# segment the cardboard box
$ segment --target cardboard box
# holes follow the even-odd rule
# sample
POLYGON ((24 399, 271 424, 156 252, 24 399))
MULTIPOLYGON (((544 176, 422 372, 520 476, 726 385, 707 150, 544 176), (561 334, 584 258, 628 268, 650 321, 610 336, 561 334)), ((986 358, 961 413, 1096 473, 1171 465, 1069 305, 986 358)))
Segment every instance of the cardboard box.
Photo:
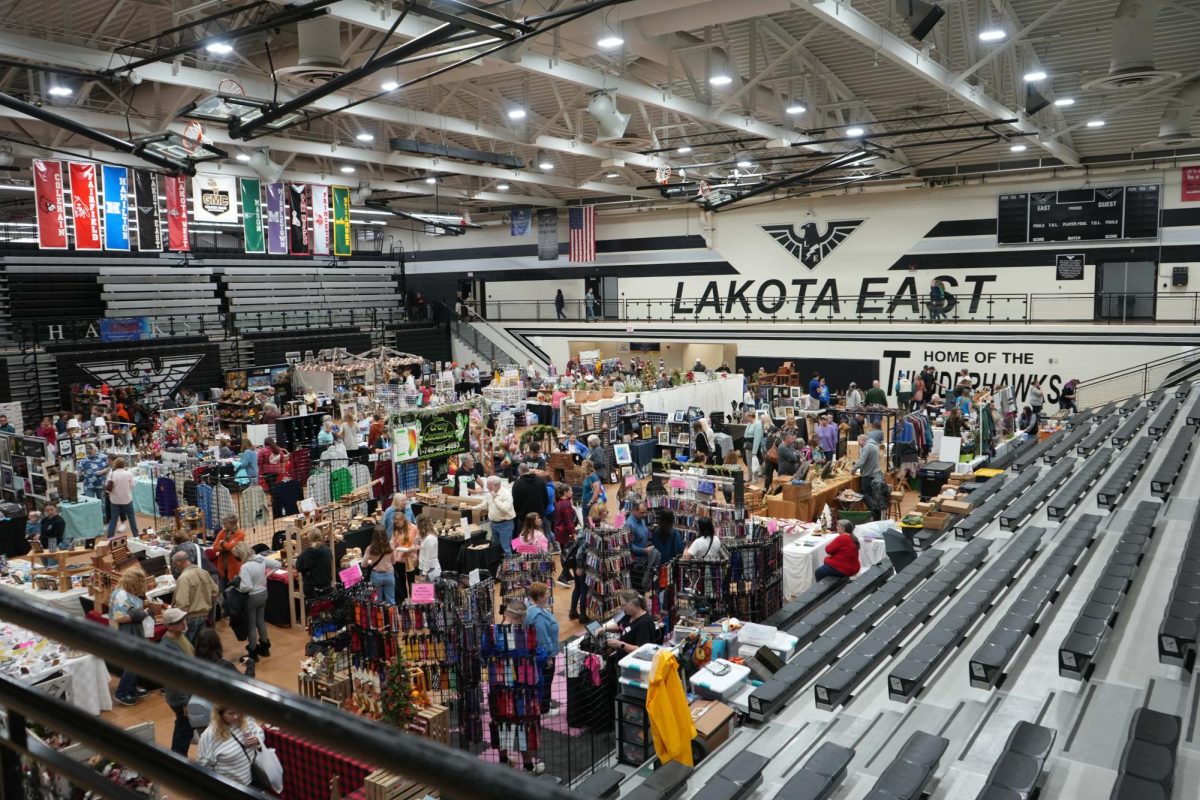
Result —
POLYGON ((939 531, 946 530, 949 525, 950 515, 944 512, 932 512, 924 514, 924 524, 926 528, 939 531))
POLYGON ((807 483, 800 485, 796 485, 791 483, 783 484, 782 493, 783 500, 790 502, 798 502, 812 498, 812 485, 807 483))
POLYGON ((913 512, 922 514, 936 510, 935 504, 928 502, 919 502, 913 507, 913 512))
POLYGON ((785 500, 777 496, 767 498, 767 516, 770 517, 786 519, 797 519, 798 507, 796 502, 785 500))
POLYGON ((972 508, 970 503, 959 500, 944 500, 940 506, 941 511, 956 514, 966 514, 970 512, 972 508))
POLYGON ((575 464, 572 454, 567 452, 551 452, 548 458, 548 466, 552 469, 560 469, 565 470, 574 468, 575 464))
POLYGON ((691 717, 696 728, 697 734, 710 754, 717 747, 728 739, 732 731, 734 714, 733 710, 722 702, 709 700, 696 700, 690 704, 691 717))

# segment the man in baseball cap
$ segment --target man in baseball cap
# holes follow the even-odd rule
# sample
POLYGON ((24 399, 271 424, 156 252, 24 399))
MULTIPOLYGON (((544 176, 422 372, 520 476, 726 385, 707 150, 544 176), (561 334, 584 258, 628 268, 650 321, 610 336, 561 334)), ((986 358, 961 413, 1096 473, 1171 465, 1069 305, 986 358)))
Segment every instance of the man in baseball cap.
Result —
MULTIPOLYGON (((165 686, 163 690, 167 704, 175 714, 171 748, 174 752, 186 758, 193 736, 193 730, 187 712, 187 707, 191 698, 191 694, 173 686, 165 686)), ((195 654, 193 646, 185 634, 188 627, 188 614, 183 608, 172 607, 163 611, 163 621, 166 628, 166 633, 161 641, 162 645, 172 650, 181 658, 193 658, 195 654)))

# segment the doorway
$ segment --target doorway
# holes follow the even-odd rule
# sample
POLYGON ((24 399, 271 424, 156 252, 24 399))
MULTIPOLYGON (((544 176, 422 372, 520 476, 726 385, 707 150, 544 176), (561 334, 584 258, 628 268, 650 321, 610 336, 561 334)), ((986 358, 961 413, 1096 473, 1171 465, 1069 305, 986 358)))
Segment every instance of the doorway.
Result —
POLYGON ((486 287, 484 281, 468 279, 458 279, 458 298, 463 301, 480 317, 486 319, 487 315, 486 306, 486 287))
POLYGON ((1095 315, 1096 320, 1151 320, 1155 317, 1157 263, 1140 261, 1135 262, 1116 261, 1098 263, 1095 293, 1096 300, 1095 315))
POLYGON ((618 277, 591 277, 585 278, 585 297, 587 291, 591 290, 597 301, 596 316, 602 319, 618 319, 620 315, 618 287, 618 277))

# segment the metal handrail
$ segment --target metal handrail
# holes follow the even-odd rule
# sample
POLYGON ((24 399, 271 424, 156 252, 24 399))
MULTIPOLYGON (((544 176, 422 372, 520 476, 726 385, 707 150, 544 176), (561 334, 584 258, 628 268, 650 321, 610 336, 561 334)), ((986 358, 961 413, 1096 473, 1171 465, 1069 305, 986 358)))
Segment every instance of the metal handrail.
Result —
MULTIPOLYGON (((489 764, 462 751, 321 704, 213 664, 193 659, 179 659, 171 650, 131 637, 115 635, 111 629, 5 592, 0 594, 0 618, 79 650, 91 653, 161 684, 184 688, 221 706, 235 708, 258 719, 298 732, 306 739, 369 764, 396 770, 409 778, 436 788, 446 797, 471 800, 571 800, 571 793, 550 781, 541 781, 515 771, 489 764)), ((99 748, 119 760, 121 753, 111 753, 112 745, 99 748)))

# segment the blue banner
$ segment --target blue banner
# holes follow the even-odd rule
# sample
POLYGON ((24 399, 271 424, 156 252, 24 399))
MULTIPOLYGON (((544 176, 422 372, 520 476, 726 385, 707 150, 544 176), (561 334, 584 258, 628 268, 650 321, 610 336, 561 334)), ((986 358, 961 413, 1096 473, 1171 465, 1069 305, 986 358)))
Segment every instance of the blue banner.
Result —
POLYGON ((511 236, 515 237, 522 236, 528 236, 531 230, 532 210, 530 207, 519 207, 511 209, 511 236))
POLYGON ((105 249, 115 251, 130 251, 130 242, 128 215, 129 208, 128 193, 128 169, 123 167, 103 165, 103 183, 104 229, 105 249))
POLYGON ((102 342, 113 342, 138 341, 151 338, 149 319, 144 317, 131 317, 127 318, 106 318, 100 320, 100 338, 102 342))

